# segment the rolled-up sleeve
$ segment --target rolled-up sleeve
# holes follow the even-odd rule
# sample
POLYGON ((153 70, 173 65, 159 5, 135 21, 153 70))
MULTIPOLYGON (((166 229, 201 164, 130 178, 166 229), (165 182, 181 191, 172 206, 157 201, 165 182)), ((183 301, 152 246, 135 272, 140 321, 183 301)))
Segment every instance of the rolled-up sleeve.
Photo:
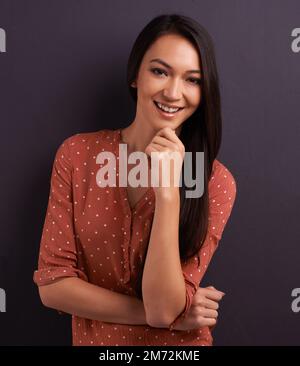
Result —
POLYGON ((38 269, 34 271, 33 280, 39 286, 48 284, 60 278, 67 277, 78 277, 87 280, 85 273, 77 267, 77 251, 74 231, 73 208, 72 181, 72 162, 70 145, 71 137, 69 137, 60 145, 56 153, 51 175, 50 191, 47 209, 40 244, 38 264, 38 269))
POLYGON ((209 183, 209 215, 208 228, 204 243, 198 253, 184 262, 182 262, 182 271, 186 286, 186 302, 183 310, 169 326, 169 329, 172 330, 176 324, 184 319, 191 307, 193 297, 197 291, 214 253, 216 250, 227 222, 230 216, 236 197, 236 183, 231 173, 223 166, 213 175, 209 183))

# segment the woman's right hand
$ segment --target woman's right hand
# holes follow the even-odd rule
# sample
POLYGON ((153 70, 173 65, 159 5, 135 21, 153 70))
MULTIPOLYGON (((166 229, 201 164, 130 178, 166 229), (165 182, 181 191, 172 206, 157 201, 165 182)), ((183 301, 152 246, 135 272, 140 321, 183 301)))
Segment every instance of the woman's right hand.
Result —
POLYGON ((208 326, 210 327, 215 325, 217 321, 219 304, 218 303, 223 297, 226 294, 216 289, 212 286, 208 287, 204 288, 199 287, 194 296, 192 302, 191 306, 189 311, 183 320, 174 326, 173 330, 189 330, 196 329, 208 326))

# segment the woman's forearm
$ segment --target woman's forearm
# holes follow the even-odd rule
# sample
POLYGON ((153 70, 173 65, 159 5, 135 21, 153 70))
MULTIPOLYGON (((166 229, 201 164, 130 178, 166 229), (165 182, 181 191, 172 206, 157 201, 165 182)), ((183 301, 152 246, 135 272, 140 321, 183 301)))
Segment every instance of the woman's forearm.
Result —
POLYGON ((143 302, 135 297, 125 295, 99 287, 75 277, 67 277, 59 280, 52 284, 39 287, 39 291, 42 302, 46 306, 52 308, 74 315, 88 319, 120 324, 141 325, 147 324, 143 302))
POLYGON ((186 299, 186 290, 184 278, 182 272, 179 250, 179 220, 180 200, 179 190, 167 198, 156 197, 155 211, 152 226, 151 234, 144 268, 142 284, 143 299, 148 323, 154 326, 165 326, 170 323, 181 313, 184 308, 186 299))

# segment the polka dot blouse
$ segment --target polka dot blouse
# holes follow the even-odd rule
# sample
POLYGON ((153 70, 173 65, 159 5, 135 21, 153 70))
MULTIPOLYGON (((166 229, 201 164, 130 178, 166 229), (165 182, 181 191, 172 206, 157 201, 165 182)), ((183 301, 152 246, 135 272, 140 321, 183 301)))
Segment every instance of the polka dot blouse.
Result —
MULTIPOLYGON (((104 129, 96 132, 82 133, 74 135, 64 140, 57 150, 52 170, 50 191, 48 205, 40 245, 38 268, 34 273, 34 281, 38 286, 49 284, 62 277, 78 277, 95 285, 132 296, 138 296, 137 287, 138 276, 142 271, 151 229, 155 206, 155 193, 151 186, 132 209, 129 204, 126 187, 99 187, 96 182, 96 175, 101 166, 97 162, 97 155, 103 151, 110 151, 118 157, 121 140, 121 129, 113 130, 104 129)), ((72 316, 72 327, 73 345, 197 345, 211 345, 213 340, 210 327, 186 331, 178 331, 173 329, 176 322, 188 312, 192 302, 192 297, 196 292, 220 240, 234 203, 236 194, 236 184, 232 175, 223 164, 215 159, 209 185, 209 225, 205 242, 198 254, 182 264, 182 270, 186 285, 186 308, 168 328, 156 328, 146 325, 128 325, 109 323, 72 316)), ((116 159, 116 175, 118 179, 119 166, 116 159)))

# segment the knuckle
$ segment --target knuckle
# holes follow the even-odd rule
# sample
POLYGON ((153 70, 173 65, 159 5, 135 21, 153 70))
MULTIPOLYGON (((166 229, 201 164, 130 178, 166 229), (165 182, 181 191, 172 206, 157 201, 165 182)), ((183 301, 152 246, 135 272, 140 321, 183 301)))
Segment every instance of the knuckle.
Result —
POLYGON ((203 317, 198 315, 196 318, 196 323, 197 321, 198 325, 201 325, 203 322, 203 317))
POLYGON ((196 313, 200 316, 204 315, 203 314, 203 307, 202 306, 198 306, 196 310, 196 313))
POLYGON ((203 306, 205 305, 205 302, 202 298, 198 300, 198 305, 203 306))
POLYGON ((210 321, 210 325, 215 325, 216 323, 216 319, 214 318, 213 317, 210 321))
POLYGON ((175 147, 175 151, 180 152, 181 149, 179 148, 181 147, 176 144, 175 147))

